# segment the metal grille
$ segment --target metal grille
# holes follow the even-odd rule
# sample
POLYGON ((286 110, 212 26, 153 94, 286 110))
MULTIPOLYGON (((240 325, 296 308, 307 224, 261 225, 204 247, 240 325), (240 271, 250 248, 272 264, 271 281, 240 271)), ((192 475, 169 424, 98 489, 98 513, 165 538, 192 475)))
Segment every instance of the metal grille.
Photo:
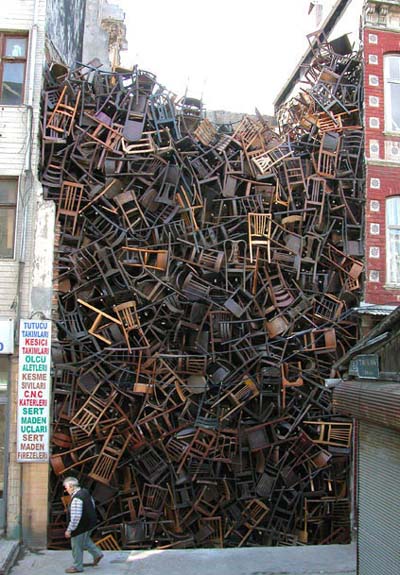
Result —
POLYGON ((359 575, 400 575, 400 523, 399 500, 400 454, 400 433, 389 429, 375 426, 364 422, 360 422, 359 475, 359 548, 358 553, 359 575))

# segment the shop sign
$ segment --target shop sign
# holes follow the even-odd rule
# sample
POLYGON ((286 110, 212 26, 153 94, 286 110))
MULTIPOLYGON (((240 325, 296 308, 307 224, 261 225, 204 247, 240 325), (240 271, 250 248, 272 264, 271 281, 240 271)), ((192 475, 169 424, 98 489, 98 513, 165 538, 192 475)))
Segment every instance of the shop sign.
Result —
POLYGON ((378 355, 374 354, 363 354, 357 356, 350 361, 349 370, 349 374, 360 378, 369 379, 379 379, 379 359, 378 355))
POLYGON ((2 319, 0 322, 0 354, 14 354, 14 319, 2 319))
POLYGON ((51 388, 50 375, 51 321, 21 320, 20 325, 19 350, 18 404, 17 411, 17 462, 36 463, 47 462, 49 458, 49 439, 50 421, 49 416, 50 392, 51 388))

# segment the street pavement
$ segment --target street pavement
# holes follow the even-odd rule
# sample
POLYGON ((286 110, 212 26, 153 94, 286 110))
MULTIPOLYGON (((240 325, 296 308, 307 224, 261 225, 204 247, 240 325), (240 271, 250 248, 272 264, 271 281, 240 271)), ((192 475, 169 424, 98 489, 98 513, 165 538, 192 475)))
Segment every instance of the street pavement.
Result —
MULTIPOLYGON (((95 567, 85 566, 85 574, 90 575, 214 575, 356 575, 356 552, 355 545, 332 545, 326 546, 275 547, 227 549, 161 550, 108 551, 104 552, 105 558, 95 567)), ((42 550, 38 552, 23 551, 8 575, 55 575, 63 573, 72 563, 71 553, 67 551, 42 550)), ((91 557, 87 554, 85 561, 91 561, 91 557)))

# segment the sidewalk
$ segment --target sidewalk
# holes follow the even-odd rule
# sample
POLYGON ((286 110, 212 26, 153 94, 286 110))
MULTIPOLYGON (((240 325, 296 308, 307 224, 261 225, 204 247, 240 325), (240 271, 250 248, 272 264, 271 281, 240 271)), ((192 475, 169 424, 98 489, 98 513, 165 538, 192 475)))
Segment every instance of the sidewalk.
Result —
MULTIPOLYGON (((116 575, 120 574, 149 575, 321 575, 356 575, 356 554, 355 545, 333 545, 331 546, 320 546, 226 549, 163 550, 133 551, 108 551, 98 567, 85 567, 86 575, 116 575)), ((38 552, 25 552, 9 573, 9 575, 56 575, 61 573, 72 564, 70 551, 51 551, 45 550, 38 552)), ((91 560, 89 555, 85 560, 91 560)))
POLYGON ((20 548, 20 545, 18 541, 4 539, 0 537, 0 575, 6 575, 9 571, 9 570, 15 562, 20 548))

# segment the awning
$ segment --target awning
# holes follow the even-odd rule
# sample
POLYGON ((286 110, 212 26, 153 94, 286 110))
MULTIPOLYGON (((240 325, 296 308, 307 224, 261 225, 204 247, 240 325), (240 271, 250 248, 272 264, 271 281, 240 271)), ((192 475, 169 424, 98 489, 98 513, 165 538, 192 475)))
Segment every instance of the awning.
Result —
POLYGON ((400 430, 400 384, 365 380, 363 381, 343 381, 335 386, 333 394, 333 407, 336 413, 345 414, 350 415, 355 418, 373 423, 396 430, 400 430))

